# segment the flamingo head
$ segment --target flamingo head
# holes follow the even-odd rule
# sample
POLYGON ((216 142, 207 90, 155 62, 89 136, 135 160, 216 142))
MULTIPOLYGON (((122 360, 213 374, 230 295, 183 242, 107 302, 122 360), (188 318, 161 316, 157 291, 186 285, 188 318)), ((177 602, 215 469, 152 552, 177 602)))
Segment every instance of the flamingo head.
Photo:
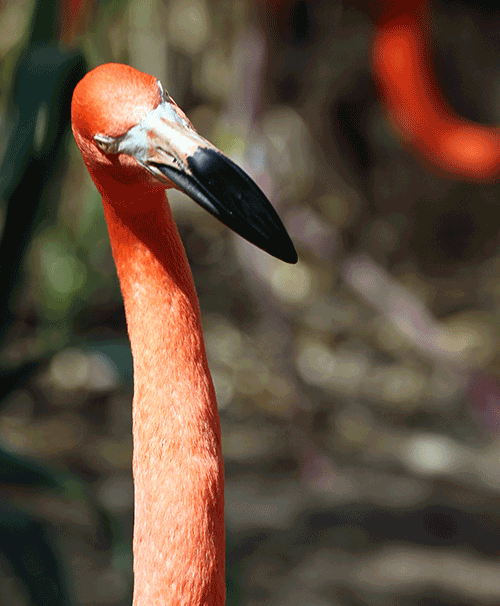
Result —
POLYGON ((174 187, 181 190, 234 231, 271 255, 290 263, 297 262, 297 254, 284 226, 270 202, 251 178, 212 144, 197 133, 187 117, 164 90, 160 82, 153 77, 122 64, 105 64, 94 69, 81 80, 75 89, 72 102, 72 122, 73 132, 86 164, 101 194, 105 197, 110 188, 123 186, 131 188, 153 189, 174 187))

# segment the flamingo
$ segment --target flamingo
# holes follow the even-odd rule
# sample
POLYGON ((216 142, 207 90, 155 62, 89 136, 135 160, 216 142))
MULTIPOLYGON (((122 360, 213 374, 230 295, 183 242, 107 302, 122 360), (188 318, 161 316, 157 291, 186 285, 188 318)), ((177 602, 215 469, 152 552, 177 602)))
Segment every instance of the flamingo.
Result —
POLYGON ((224 478, 219 415, 204 346, 199 306, 190 269, 164 190, 174 187, 183 191, 237 233, 275 257, 292 264, 298 260, 294 246, 272 205, 249 176, 194 130, 187 117, 153 77, 121 64, 104 64, 89 72, 76 86, 72 101, 72 129, 85 163, 102 198, 113 253, 123 297, 134 362, 133 433, 134 442, 133 465, 135 491, 134 552, 134 606, 222 606, 225 600, 224 478))
POLYGON ((434 167, 438 173, 453 179, 482 183, 498 181, 500 172, 500 129, 496 126, 481 125, 465 119, 453 110, 438 86, 437 78, 432 68, 432 55, 428 32, 430 20, 428 0, 409 0, 405 3, 385 0, 370 8, 377 14, 378 27, 372 45, 372 62, 379 91, 394 126, 412 150, 430 167, 434 167))

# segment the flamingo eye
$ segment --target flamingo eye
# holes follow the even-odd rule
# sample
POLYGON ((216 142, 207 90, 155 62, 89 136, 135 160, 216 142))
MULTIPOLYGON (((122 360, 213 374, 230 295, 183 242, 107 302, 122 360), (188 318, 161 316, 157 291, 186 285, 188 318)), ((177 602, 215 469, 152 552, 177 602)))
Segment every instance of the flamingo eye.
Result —
POLYGON ((118 153, 118 147, 120 142, 119 138, 115 138, 101 134, 97 134, 94 136, 94 140, 98 148, 105 153, 109 154, 118 153))

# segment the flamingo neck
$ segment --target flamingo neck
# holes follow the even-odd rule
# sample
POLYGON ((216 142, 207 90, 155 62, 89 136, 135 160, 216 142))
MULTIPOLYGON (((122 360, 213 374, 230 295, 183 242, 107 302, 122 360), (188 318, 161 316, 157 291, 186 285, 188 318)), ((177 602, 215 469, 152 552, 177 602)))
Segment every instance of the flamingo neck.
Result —
POLYGON ((124 300, 134 362, 133 434, 134 438, 133 466, 135 490, 134 555, 134 606, 223 606, 225 597, 224 560, 224 484, 220 426, 215 394, 206 359, 197 298, 188 262, 164 191, 142 192, 137 201, 144 211, 127 215, 119 201, 105 196, 103 200, 112 247, 124 300))

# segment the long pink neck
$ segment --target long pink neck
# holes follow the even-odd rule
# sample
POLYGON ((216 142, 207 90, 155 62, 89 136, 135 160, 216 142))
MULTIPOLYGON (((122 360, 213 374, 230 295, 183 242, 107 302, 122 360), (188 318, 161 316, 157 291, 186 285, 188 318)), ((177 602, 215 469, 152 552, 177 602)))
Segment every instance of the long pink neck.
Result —
POLYGON ((134 361, 135 390, 133 408, 135 507, 134 543, 134 606, 223 606, 225 597, 224 560, 224 483, 219 416, 213 387, 206 359, 198 303, 188 262, 164 191, 141 192, 133 207, 142 211, 128 214, 118 200, 103 199, 113 252, 123 295, 134 361))

